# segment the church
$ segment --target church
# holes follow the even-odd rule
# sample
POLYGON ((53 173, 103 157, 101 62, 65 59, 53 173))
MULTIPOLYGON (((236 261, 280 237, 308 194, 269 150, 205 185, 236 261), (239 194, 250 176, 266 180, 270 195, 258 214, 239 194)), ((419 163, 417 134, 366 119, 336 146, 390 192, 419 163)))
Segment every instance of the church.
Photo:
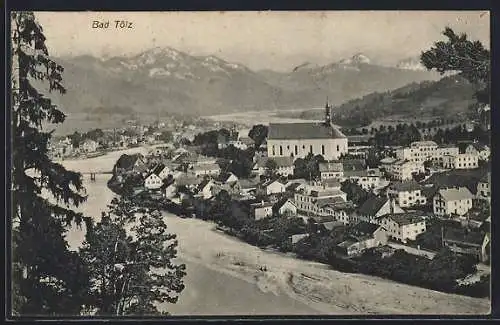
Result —
POLYGON ((324 122, 301 123, 270 123, 267 144, 268 157, 282 157, 289 156, 295 159, 306 157, 310 152, 314 155, 321 155, 327 160, 335 160, 339 159, 340 155, 348 153, 348 141, 346 136, 332 124, 333 111, 327 100, 325 108, 325 118, 324 122))

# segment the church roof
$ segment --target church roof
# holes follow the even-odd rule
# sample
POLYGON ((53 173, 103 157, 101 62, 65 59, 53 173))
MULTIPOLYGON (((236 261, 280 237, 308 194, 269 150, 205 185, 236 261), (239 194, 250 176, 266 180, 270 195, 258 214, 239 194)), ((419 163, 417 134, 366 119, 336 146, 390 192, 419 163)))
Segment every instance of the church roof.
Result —
POLYGON ((336 128, 332 126, 328 126, 323 123, 318 122, 316 123, 290 123, 276 124, 270 123, 269 128, 268 139, 288 140, 289 139, 335 139, 346 138, 346 136, 336 128))

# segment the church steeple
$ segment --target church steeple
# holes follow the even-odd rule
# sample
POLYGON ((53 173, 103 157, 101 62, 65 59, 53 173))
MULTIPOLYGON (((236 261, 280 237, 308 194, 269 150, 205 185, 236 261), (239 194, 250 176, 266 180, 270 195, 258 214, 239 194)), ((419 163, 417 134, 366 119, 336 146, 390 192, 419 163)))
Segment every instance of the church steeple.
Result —
POLYGON ((325 112, 325 122, 328 126, 331 122, 331 108, 329 104, 328 96, 326 97, 325 112))

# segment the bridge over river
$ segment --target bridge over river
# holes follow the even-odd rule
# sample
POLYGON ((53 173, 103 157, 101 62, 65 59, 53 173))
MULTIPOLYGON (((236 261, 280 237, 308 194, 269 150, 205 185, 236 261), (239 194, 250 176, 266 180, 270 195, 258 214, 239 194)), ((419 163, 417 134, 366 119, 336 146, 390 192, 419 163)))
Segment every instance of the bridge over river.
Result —
POLYGON ((85 178, 88 175, 111 174, 115 164, 119 158, 123 154, 133 154, 137 153, 146 154, 149 148, 140 147, 123 150, 108 152, 104 155, 92 158, 82 159, 72 159, 57 161, 63 165, 66 169, 81 173, 85 178))

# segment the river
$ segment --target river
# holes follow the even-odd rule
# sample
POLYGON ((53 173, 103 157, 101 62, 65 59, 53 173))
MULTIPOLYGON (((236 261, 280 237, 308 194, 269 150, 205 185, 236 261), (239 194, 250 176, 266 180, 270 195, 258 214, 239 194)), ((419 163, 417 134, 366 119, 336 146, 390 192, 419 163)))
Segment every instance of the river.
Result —
MULTIPOLYGON (((206 267, 200 263, 185 260, 182 255, 183 241, 179 241, 179 262, 186 264, 187 274, 184 280, 185 287, 176 304, 165 304, 160 307, 174 315, 269 315, 298 314, 305 315, 318 313, 317 311, 298 301, 284 294, 275 295, 274 293, 261 291, 258 286, 230 275, 206 267)), ((83 177, 88 196, 87 201, 76 209, 86 215, 98 220, 115 194, 106 187, 110 175, 97 175, 95 181, 90 181, 87 175, 83 177)), ((76 250, 82 244, 85 234, 85 226, 81 229, 75 226, 67 234, 67 240, 70 248, 76 250)), ((86 164, 82 161, 67 161, 62 164, 72 166, 86 164)), ((93 164, 100 158, 106 165, 108 157, 93 158, 93 164)), ((176 233, 184 237, 188 234, 179 234, 183 228, 176 226, 176 233)), ((115 152, 111 156, 118 156, 115 152)))

